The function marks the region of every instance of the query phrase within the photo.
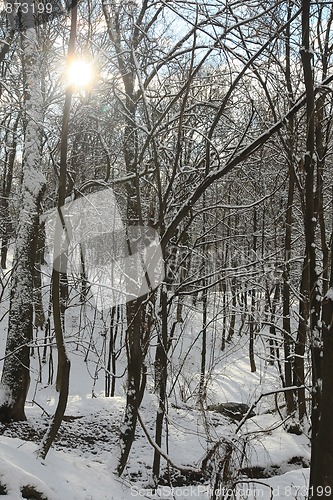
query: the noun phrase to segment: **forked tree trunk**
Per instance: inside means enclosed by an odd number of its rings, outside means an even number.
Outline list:
[[[144,308],[142,304],[142,298],[136,298],[127,303],[126,307],[127,323],[126,338],[127,360],[127,379],[126,402],[124,421],[121,428],[120,437],[120,456],[117,470],[119,475],[122,474],[127,463],[130,451],[134,440],[137,421],[138,410],[140,406],[145,388],[145,383],[143,341],[145,314]],[[126,87],[127,95],[126,103],[128,114],[128,121],[125,129],[124,140],[124,154],[127,173],[136,173],[137,167],[137,132],[135,124],[136,105],[134,103],[134,74],[129,73],[124,79]],[[136,181],[127,183],[127,224],[139,225],[141,218],[140,196]],[[126,268],[126,276],[136,276],[136,269],[131,268],[132,262],[128,261],[128,268]],[[131,245],[131,241],[126,242],[130,251]]]

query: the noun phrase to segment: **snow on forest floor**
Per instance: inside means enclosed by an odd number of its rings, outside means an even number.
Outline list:
[[[104,370],[96,371],[96,360],[92,359],[93,349],[85,364],[82,353],[73,347],[71,354],[71,373],[70,396],[65,418],[54,444],[44,462],[37,458],[36,452],[57,404],[57,394],[54,387],[46,384],[48,367],[44,367],[43,384],[32,381],[38,364],[37,359],[33,360],[32,380],[26,411],[28,422],[0,426],[0,494],[11,500],[23,498],[38,498],[52,500],[86,500],[90,499],[127,500],[131,498],[161,498],[166,499],[183,498],[210,499],[213,485],[185,480],[176,474],[159,486],[154,493],[151,489],[151,474],[153,451],[139,425],[127,468],[121,480],[114,473],[118,449],[118,434],[125,403],[123,381],[118,380],[115,398],[104,398]],[[216,441],[226,439],[240,448],[238,455],[245,451],[241,464],[242,474],[238,475],[238,494],[230,498],[305,499],[309,471],[308,467],[310,456],[308,436],[287,433],[282,424],[283,409],[277,413],[274,395],[263,397],[255,408],[256,416],[244,423],[236,439],[237,423],[215,412],[199,410],[193,395],[198,382],[197,368],[200,364],[200,344],[193,342],[197,332],[200,316],[193,313],[187,324],[185,332],[179,337],[178,354],[172,367],[172,377],[182,367],[175,393],[169,400],[168,417],[168,454],[176,465],[198,467],[208,450]],[[213,362],[207,389],[207,403],[212,404],[230,401],[242,402],[251,405],[263,394],[281,387],[276,367],[269,365],[265,359],[263,341],[259,336],[256,343],[257,372],[251,373],[248,358],[247,336],[235,339]],[[149,384],[139,413],[152,437],[154,433],[156,402],[152,389]],[[278,403],[283,404],[283,395],[277,395]],[[218,498],[229,492],[226,487]],[[77,322],[73,313],[73,329]],[[2,331],[3,353],[5,336]]]

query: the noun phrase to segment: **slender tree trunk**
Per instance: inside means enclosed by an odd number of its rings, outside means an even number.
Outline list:
[[[236,318],[237,304],[237,296],[236,283],[236,279],[234,276],[231,280],[231,284],[230,289],[232,297],[231,302],[231,315],[228,334],[227,338],[227,342],[231,341],[234,335],[235,331]]]
[[[205,390],[206,372],[207,343],[207,302],[208,298],[206,289],[203,290],[202,305],[203,310],[202,319],[202,332],[201,355],[200,379],[199,390],[199,398],[202,403],[206,396]],[[206,284],[206,280],[204,280],[204,287]],[[204,265],[204,273],[206,267]]]
[[[34,326],[37,328],[43,329],[46,322],[46,320],[43,303],[42,292],[42,275],[41,266],[44,261],[45,235],[45,229],[43,224],[40,224],[38,230],[37,243],[35,264],[34,273],[34,317]]]
[[[164,284],[161,293],[161,311],[162,327],[160,335],[158,337],[158,342],[156,350],[155,365],[155,389],[158,395],[158,409],[156,417],[155,430],[155,442],[160,449],[161,449],[163,429],[163,423],[166,409],[165,405],[167,394],[166,395],[167,374],[168,372],[167,367],[168,335],[168,331],[167,296],[167,292],[166,287]],[[154,452],[153,469],[153,476],[154,484],[157,484],[160,473],[160,461],[161,457],[159,452],[155,448]]]
[[[300,309],[298,333],[294,348],[295,352],[293,358],[293,363],[291,357],[291,352],[293,345],[293,340],[291,336],[290,311],[290,273],[291,269],[290,262],[291,257],[292,219],[295,186],[294,155],[295,120],[293,116],[289,119],[288,130],[288,138],[286,143],[289,173],[289,178],[288,197],[285,224],[285,249],[283,277],[283,319],[284,341],[285,373],[286,387],[292,383],[301,387],[297,392],[299,419],[302,420],[305,414],[305,393],[304,384],[305,380],[304,365],[304,361],[307,319],[306,314],[306,300],[302,300],[306,295],[305,286],[307,286],[304,280],[305,275],[302,271]],[[294,95],[292,83],[291,66],[291,35],[290,24],[287,25],[286,32],[286,81],[289,98],[289,107],[292,108],[294,100]],[[287,391],[285,394],[288,414],[291,414],[295,409],[295,404],[293,391]],[[290,3],[288,7],[288,19],[291,19],[292,13],[292,4]],[[294,378],[291,383],[291,375]],[[293,370],[292,375],[289,370]]]
[[[220,282],[220,287],[222,295],[222,303],[223,309],[222,307],[223,313],[222,329],[221,342],[221,351],[224,351],[226,346],[226,314],[227,294],[226,279],[222,278]]]
[[[68,127],[72,96],[72,91],[69,87],[66,92],[62,125],[60,155],[60,169],[58,193],[58,215],[56,222],[54,248],[54,255],[60,256],[62,260],[60,267],[61,273],[54,265],[53,269],[51,282],[52,294],[52,299],[54,326],[58,357],[58,361],[56,381],[56,390],[60,393],[56,410],[49,427],[40,446],[38,453],[41,458],[45,458],[56,436],[62,422],[67,405],[69,391],[70,361],[67,354],[63,331],[63,321],[64,307],[63,300],[62,285],[66,280],[66,263],[66,258],[63,251],[63,238],[59,238],[58,235],[63,235],[66,230],[61,212],[61,208],[65,205],[66,191],[67,165],[68,139]],[[71,11],[71,27],[68,51],[68,61],[74,53],[76,35],[77,11],[76,4]]]
[[[254,287],[250,291],[251,296],[250,315],[250,328],[249,351],[249,358],[250,362],[251,372],[256,372],[256,367],[254,355],[254,350],[255,328],[255,318],[256,296],[256,291]],[[257,229],[257,213],[256,208],[254,208],[253,221],[253,250],[255,257],[257,250],[257,237],[256,233]]]
[[[15,120],[12,135],[13,137],[10,149],[6,159],[5,170],[3,180],[2,194],[1,205],[3,221],[2,233],[1,235],[2,239],[1,246],[1,268],[6,270],[8,247],[12,225],[10,220],[9,205],[9,196],[11,191],[12,185],[14,165],[16,155],[17,141],[17,131],[19,119],[19,115]]]
[[[253,312],[255,307],[255,291],[253,288],[251,291],[251,306],[250,325],[250,329],[249,350],[249,356],[251,372],[256,372],[256,367],[254,353],[254,341],[255,331],[254,316]]]
[[[297,336],[295,344],[294,378],[294,385],[301,387],[297,391],[298,412],[300,421],[304,418],[306,411],[305,389],[303,387],[305,384],[305,372],[304,359],[307,336],[309,315],[309,307],[307,295],[307,282],[305,270],[306,268],[306,262],[304,262],[303,267],[300,290],[299,313],[298,327]]]
[[[116,305],[111,308],[111,314],[110,333],[108,350],[107,359],[107,370],[105,374],[105,397],[114,397],[115,393],[116,375],[116,353],[115,348],[119,325],[120,315],[120,307]]]
[[[207,289],[208,281],[206,277],[207,272],[206,257],[208,248],[206,242],[206,236],[204,236],[203,241],[203,247],[202,272],[204,277],[202,281],[203,290],[202,295],[202,330],[201,353],[200,380],[199,387],[199,399],[202,404],[206,396],[205,395],[206,364],[207,350],[207,310],[208,294]],[[206,212],[204,210],[202,220],[204,229],[206,228],[207,220],[206,216]],[[203,199],[203,209],[206,205],[206,195],[204,192]]]
[[[290,311],[290,269],[291,247],[292,212],[292,208],[294,196],[294,177],[292,159],[292,154],[290,151],[289,166],[289,182],[287,206],[285,224],[285,249],[283,277],[283,322],[282,320],[284,343],[284,359],[285,385],[287,389],[293,385],[293,369],[292,354],[293,340],[291,334]],[[287,390],[285,394],[288,415],[292,414],[295,410],[295,404],[293,391]]]
[[[275,325],[276,319],[276,310],[279,302],[280,294],[280,284],[276,283],[275,287],[274,296],[270,307],[271,311],[270,324],[271,322],[270,329],[270,338],[269,342],[270,350],[270,364],[273,365],[278,354],[277,352],[278,346],[276,339],[276,329]],[[270,303],[269,289],[267,293],[268,297],[268,303]]]

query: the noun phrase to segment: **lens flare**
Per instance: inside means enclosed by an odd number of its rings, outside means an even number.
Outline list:
[[[94,78],[94,71],[93,64],[88,61],[78,59],[70,61],[67,70],[67,81],[70,86],[81,89],[85,89],[90,87],[93,82]]]

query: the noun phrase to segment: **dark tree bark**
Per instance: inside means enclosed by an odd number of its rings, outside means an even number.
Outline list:
[[[322,313],[323,331],[323,347],[322,374],[321,415],[318,431],[316,435],[316,440],[312,443],[315,447],[315,454],[312,454],[311,467],[311,479],[309,495],[310,499],[316,500],[323,498],[322,487],[325,491],[324,498],[333,499],[333,428],[332,423],[333,401],[333,273],[331,273],[330,286],[327,294],[324,298],[322,303],[323,307]],[[331,263],[331,270],[333,270],[333,263]],[[333,256],[333,247],[331,250]]]
[[[41,266],[44,262],[45,236],[45,229],[44,224],[40,224],[38,230],[35,265],[34,272],[34,326],[37,328],[43,329],[45,325],[46,320],[43,303],[42,290],[42,273]]]
[[[274,363],[276,358],[279,359],[278,349],[279,349],[277,340],[276,339],[277,336],[276,331],[276,310],[278,306],[280,298],[280,284],[276,283],[275,287],[273,300],[270,299],[270,290],[267,291],[267,300],[270,307],[271,314],[270,323],[270,338],[269,342],[270,352],[270,357],[269,362],[272,366]]]
[[[315,138],[317,158],[317,179],[316,208],[320,231],[321,244],[323,255],[323,290],[324,298],[322,302],[322,339],[314,339],[316,344],[313,348],[313,400],[312,404],[313,412],[312,449],[310,477],[309,499],[316,500],[323,497],[333,499],[333,429],[331,424],[333,409],[333,243],[331,235],[330,262],[329,261],[329,249],[326,239],[326,234],[323,201],[323,174],[327,149],[325,142],[328,137],[323,128],[324,116],[325,94],[317,98],[316,105]],[[330,15],[326,15],[325,23],[327,23],[326,34],[323,45],[320,45],[322,59],[323,75],[325,79],[328,71],[328,62],[331,51],[329,41],[333,19],[333,6],[331,6]],[[329,290],[328,281],[329,265],[330,269]],[[322,7],[319,15],[323,15]],[[318,31],[320,25],[318,21]]]
[[[116,342],[118,335],[118,331],[120,327],[121,329],[120,322],[121,321],[120,312],[121,310],[119,306],[113,306],[111,309],[111,317],[110,328],[107,357],[107,369],[105,373],[105,397],[114,397],[115,393],[116,381],[116,363],[117,359],[116,348]]]
[[[307,337],[309,314],[309,305],[307,295],[307,284],[305,268],[306,270],[306,264],[304,261],[300,289],[299,311],[299,315],[297,335],[295,345],[294,374],[294,385],[301,387],[297,391],[298,414],[301,422],[307,412],[306,411],[305,388],[304,390],[305,380],[304,360]]]
[[[318,277],[316,272],[315,215],[314,173],[315,129],[315,99],[312,60],[313,56],[310,44],[310,0],[303,0],[302,7],[302,43],[301,54],[305,87],[307,96],[306,109],[307,126],[306,131],[306,151],[304,159],[305,183],[305,212],[304,217],[305,239],[305,261],[303,270],[306,282],[306,295],[310,308],[310,334],[312,361],[312,413],[311,417],[312,423],[312,445],[310,481],[310,493],[315,481],[314,474],[320,454],[318,447],[318,434],[320,425],[321,399],[321,356],[322,352],[321,335],[319,324],[319,298]]]
[[[294,195],[294,176],[292,160],[292,152],[290,152],[289,159],[289,178],[288,197],[285,224],[285,251],[283,275],[283,318],[284,354],[284,375],[285,385],[287,388],[293,386],[293,365],[291,356],[292,352],[293,340],[291,335],[290,312],[290,269],[291,247],[292,221],[292,210]],[[285,394],[287,409],[289,415],[295,411],[295,404],[293,391],[289,390],[285,392]]]
[[[251,300],[250,309],[250,314],[249,323],[250,321],[249,330],[249,356],[251,372],[256,372],[256,367],[254,353],[254,344],[256,327],[255,320],[256,295],[256,291],[254,287],[250,291]],[[253,218],[253,244],[252,248],[254,255],[256,255],[257,249],[257,237],[256,233],[257,229],[257,211],[254,207]]]
[[[161,307],[161,314],[162,326],[161,331],[158,337],[158,342],[156,350],[155,365],[155,387],[158,397],[158,409],[156,417],[155,430],[155,443],[160,449],[162,444],[163,425],[166,408],[166,400],[167,396],[166,391],[167,384],[168,364],[167,354],[170,344],[168,341],[168,322],[167,299],[167,294],[166,285],[164,285],[160,295]],[[160,473],[160,466],[161,456],[158,450],[154,449],[153,472],[153,482],[157,485]]]
[[[1,213],[3,221],[2,224],[1,236],[2,240],[1,245],[1,268],[6,270],[8,247],[10,239],[10,235],[12,232],[12,226],[10,218],[9,205],[9,197],[11,192],[13,176],[14,164],[16,155],[17,141],[17,131],[19,119],[18,115],[14,123],[12,134],[12,140],[8,154],[6,154],[5,168],[4,168],[2,188],[1,207]]]

